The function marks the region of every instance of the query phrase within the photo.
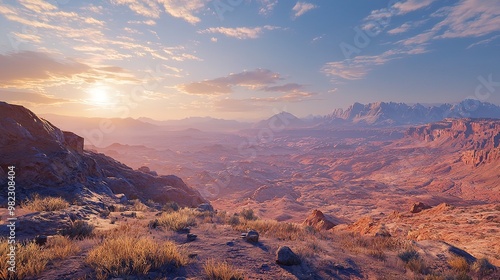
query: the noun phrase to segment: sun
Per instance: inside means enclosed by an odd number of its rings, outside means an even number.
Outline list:
[[[91,103],[98,106],[105,106],[110,104],[110,101],[109,88],[102,86],[96,86],[88,89],[89,99],[90,103]]]

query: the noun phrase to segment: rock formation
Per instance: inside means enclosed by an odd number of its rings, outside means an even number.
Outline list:
[[[410,212],[413,213],[418,213],[424,210],[428,209],[432,208],[431,207],[421,202],[417,202],[419,203],[414,203],[410,208]]]
[[[310,226],[318,230],[328,230],[334,227],[336,224],[325,216],[320,210],[313,210],[313,212],[307,217],[303,223],[303,225]]]
[[[38,117],[34,113],[23,107],[0,102],[0,170],[0,174],[4,174],[9,166],[14,166],[17,173],[16,180],[16,199],[20,201],[36,193],[46,196],[61,196],[70,201],[78,201],[96,204],[101,206],[115,202],[115,194],[125,194],[127,198],[151,199],[157,202],[175,201],[182,206],[196,206],[205,201],[197,191],[189,187],[179,178],[173,175],[165,176],[156,176],[134,170],[105,155],[83,150],[83,138],[70,132],[63,132],[49,122]],[[6,176],[1,176],[0,185],[5,185]],[[0,196],[0,202],[6,198],[3,192]]]

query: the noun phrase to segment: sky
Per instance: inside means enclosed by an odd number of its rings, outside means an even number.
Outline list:
[[[357,0],[341,1],[241,0],[129,0],[78,1],[74,0],[30,0],[10,1],[0,0],[0,100],[25,106],[37,113],[93,117],[146,117],[162,120],[201,116],[229,119],[251,120],[262,119],[281,111],[288,111],[300,117],[328,114],[337,108],[345,108],[355,102],[364,103],[386,101],[429,104],[458,102],[471,98],[500,105],[500,0],[393,0],[385,1]]]

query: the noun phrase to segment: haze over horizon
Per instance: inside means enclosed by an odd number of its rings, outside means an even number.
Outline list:
[[[500,42],[500,2],[493,0],[425,1],[407,0],[378,2],[357,0],[346,2],[256,0],[252,1],[164,0],[58,1],[23,0],[16,2],[0,2],[0,100],[25,106],[40,114],[106,117],[146,117],[161,120],[201,116],[239,120],[262,119],[280,111],[287,111],[299,117],[329,114],[336,108],[345,108],[355,102],[367,103],[381,101],[413,103],[455,103],[470,97],[500,105],[500,57],[498,53]]]

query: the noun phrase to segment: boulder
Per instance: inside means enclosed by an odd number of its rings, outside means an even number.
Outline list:
[[[241,235],[243,239],[244,239],[248,242],[253,243],[258,243],[259,241],[259,233],[257,231],[253,230],[250,230],[246,233],[244,233]]]
[[[287,246],[282,246],[277,250],[276,257],[276,263],[282,265],[287,266],[300,265],[301,263],[300,257],[296,254]]]

